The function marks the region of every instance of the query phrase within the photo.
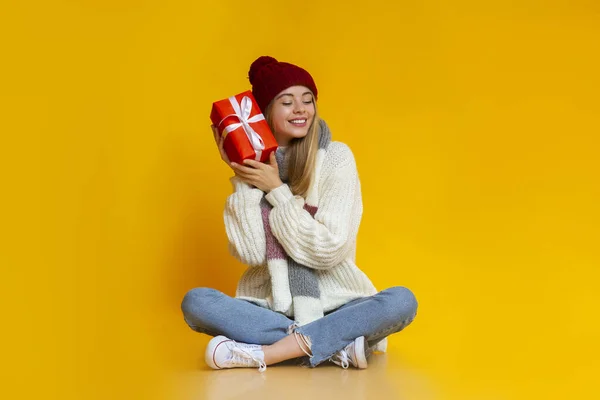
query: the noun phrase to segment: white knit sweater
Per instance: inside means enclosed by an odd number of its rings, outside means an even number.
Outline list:
[[[305,201],[302,197],[293,195],[288,185],[284,184],[267,194],[266,199],[273,207],[270,214],[269,222],[272,232],[290,257],[303,265],[318,270],[318,274],[322,305],[325,312],[333,310],[354,299],[372,295],[377,292],[371,281],[355,264],[356,240],[363,209],[360,183],[354,157],[349,147],[341,142],[331,142],[317,172],[315,184],[319,185],[319,198],[310,200],[312,204],[318,204],[318,210],[314,218],[303,208]],[[259,203],[264,194],[261,190],[253,187],[234,176],[231,180],[235,192],[227,198],[224,214],[225,225],[231,254],[249,267],[239,281],[235,297],[247,300],[266,308],[273,309],[273,300],[271,282],[266,260],[266,241]],[[284,312],[289,317],[291,309]]]

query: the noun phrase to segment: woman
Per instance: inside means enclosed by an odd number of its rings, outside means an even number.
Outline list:
[[[211,368],[258,367],[261,372],[269,365],[293,358],[308,356],[308,364],[312,367],[328,360],[343,367],[367,368],[367,358],[373,350],[384,350],[387,336],[405,328],[416,316],[417,303],[411,291],[402,287],[394,287],[378,293],[369,279],[355,264],[356,239],[362,212],[361,188],[353,155],[347,144],[332,142],[328,126],[319,118],[316,106],[317,88],[311,74],[297,66],[264,55],[252,63],[249,74],[253,94],[279,145],[267,164],[247,159],[242,166],[228,161],[216,128],[212,127],[222,158],[236,173],[231,179],[235,191],[227,198],[224,217],[230,252],[248,268],[239,281],[235,299],[211,288],[196,288],[187,293],[181,304],[185,320],[193,330],[213,336],[206,349],[205,360]]]

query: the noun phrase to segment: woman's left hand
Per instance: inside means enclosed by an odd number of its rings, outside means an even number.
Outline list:
[[[239,177],[245,182],[267,193],[283,184],[280,178],[278,166],[275,155],[275,151],[273,151],[270,156],[269,163],[267,164],[257,161],[248,159],[244,160],[244,165],[240,165],[236,163],[231,163],[231,166]]]

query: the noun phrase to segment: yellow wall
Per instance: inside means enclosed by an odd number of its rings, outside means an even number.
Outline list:
[[[600,7],[592,1],[450,2],[410,2],[226,1],[95,1],[9,2],[2,4],[0,98],[2,213],[1,269],[3,366],[1,398],[169,398],[169,378],[180,370],[191,352],[203,353],[180,339],[191,334],[180,317],[179,302],[185,291],[195,286],[213,286],[231,294],[243,267],[228,255],[222,213],[230,173],[215,150],[208,119],[211,102],[250,88],[246,76],[249,64],[263,53],[307,67],[320,88],[320,112],[333,129],[334,139],[348,143],[355,153],[363,186],[365,212],[359,238],[358,263],[380,288],[403,284],[413,289],[421,304],[415,324],[391,340],[390,351],[403,357],[433,383],[440,398],[591,398],[592,381],[600,372],[598,307],[600,202],[599,133]]]

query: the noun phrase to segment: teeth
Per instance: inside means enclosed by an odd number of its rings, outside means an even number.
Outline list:
[[[306,121],[306,119],[301,119],[299,120],[295,120],[289,121],[292,123],[305,123]]]

